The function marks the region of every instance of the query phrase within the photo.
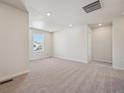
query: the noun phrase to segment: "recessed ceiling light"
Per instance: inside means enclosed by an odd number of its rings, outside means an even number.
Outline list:
[[[46,16],[51,16],[51,13],[48,12],[47,14],[46,12]]]
[[[102,26],[102,24],[97,24],[100,26]]]
[[[74,25],[70,24],[69,23],[69,27],[72,27]]]

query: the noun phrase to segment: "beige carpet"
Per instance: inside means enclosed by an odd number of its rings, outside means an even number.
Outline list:
[[[98,65],[92,63],[88,64],[86,64],[75,62],[59,59],[53,58],[49,58],[51,59],[46,59],[32,63],[30,67],[31,71],[28,75],[19,77],[17,78],[12,82],[7,84],[1,85],[0,86],[0,93],[124,93],[124,71],[118,70],[113,70],[112,68],[104,66]]]

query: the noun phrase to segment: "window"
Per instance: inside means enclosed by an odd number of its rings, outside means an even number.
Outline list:
[[[39,53],[44,51],[44,35],[38,34],[33,34],[33,52],[35,53]]]

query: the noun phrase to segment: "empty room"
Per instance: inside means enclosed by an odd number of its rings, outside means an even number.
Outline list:
[[[0,93],[124,93],[124,29],[124,0],[0,0],[0,59]]]

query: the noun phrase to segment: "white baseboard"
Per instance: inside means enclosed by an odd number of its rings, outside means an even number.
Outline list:
[[[51,58],[53,56],[47,56],[45,57],[44,57],[36,59],[35,58],[29,59],[29,61],[33,61],[42,60],[47,58]]]
[[[103,62],[112,63],[112,61],[108,60],[101,59],[93,58],[93,61],[98,61]]]
[[[54,56],[52,57],[63,59],[67,60],[74,61],[82,63],[89,63],[87,61],[75,59],[73,58],[64,57],[58,56]]]
[[[18,73],[7,76],[0,78],[0,82],[3,81],[13,78],[23,75],[27,74],[31,71],[25,71]]]
[[[124,68],[122,67],[113,66],[113,69],[124,70]]]

